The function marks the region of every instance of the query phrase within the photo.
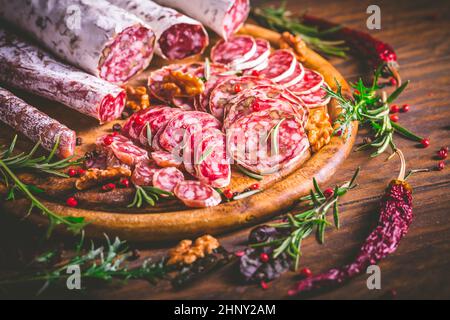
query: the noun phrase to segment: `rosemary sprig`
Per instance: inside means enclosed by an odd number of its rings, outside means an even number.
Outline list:
[[[338,30],[340,28],[335,28],[327,30],[321,31],[314,27],[304,25],[297,19],[291,17],[291,12],[286,9],[286,2],[283,2],[280,7],[276,8],[277,7],[254,8],[252,11],[252,17],[261,24],[271,29],[281,32],[287,31],[293,34],[301,36],[304,41],[311,47],[326,54],[341,57],[346,57],[346,53],[349,49],[344,46],[346,41],[334,41],[324,40],[325,36]]]
[[[264,177],[263,176],[252,172],[246,169],[240,165],[237,165],[238,170],[249,177],[250,177],[256,180],[263,180]]]
[[[115,278],[123,280],[138,279],[143,279],[153,283],[165,276],[170,268],[165,264],[164,260],[154,263],[149,260],[145,260],[138,268],[128,269],[127,259],[132,255],[125,242],[116,237],[113,242],[105,235],[107,244],[106,248],[102,246],[96,248],[93,242],[89,250],[82,252],[83,242],[83,236],[78,246],[75,256],[70,259],[66,262],[52,267],[47,270],[28,275],[22,275],[17,277],[0,280],[0,287],[21,283],[38,282],[45,282],[38,294],[41,293],[51,285],[58,283],[63,283],[71,274],[66,271],[72,266],[78,266],[81,271],[80,277],[82,281],[95,279],[107,282]],[[36,258],[36,262],[46,262],[57,253],[53,251],[48,251]]]
[[[397,149],[394,140],[394,133],[397,132],[407,138],[418,142],[424,138],[416,135],[400,125],[392,121],[389,116],[390,108],[389,104],[393,102],[408,86],[409,81],[404,82],[401,86],[388,96],[383,91],[380,95],[378,91],[379,87],[377,83],[382,71],[380,67],[375,71],[373,81],[370,86],[366,86],[361,79],[356,83],[352,85],[354,92],[352,98],[344,97],[341,86],[338,83],[336,92],[326,87],[324,87],[330,97],[335,99],[343,110],[335,121],[337,125],[334,134],[350,133],[349,127],[353,121],[358,121],[361,125],[365,125],[371,128],[374,139],[370,142],[363,145],[358,148],[359,150],[370,147],[375,148],[375,151],[370,156],[375,157],[386,151],[389,146],[394,153]]]
[[[310,235],[315,229],[317,233],[317,238],[320,243],[324,243],[326,227],[332,224],[327,221],[327,215],[331,208],[333,213],[334,224],[336,228],[340,227],[338,207],[338,199],[357,186],[356,179],[359,173],[359,167],[349,182],[343,184],[334,188],[333,194],[326,197],[324,193],[320,188],[314,177],[313,180],[314,189],[310,191],[309,195],[301,198],[300,201],[304,201],[309,208],[305,211],[287,214],[287,220],[282,222],[270,224],[270,226],[275,228],[280,231],[279,236],[276,240],[254,244],[250,247],[265,247],[270,246],[274,248],[273,253],[274,260],[283,253],[287,253],[294,261],[294,268],[298,269],[300,258],[302,254],[301,249],[302,241]]]
[[[0,155],[0,171],[3,177],[2,181],[9,189],[6,201],[15,201],[15,196],[14,192],[18,189],[30,202],[30,206],[28,210],[27,215],[36,207],[41,213],[49,219],[49,227],[47,231],[47,237],[50,237],[54,227],[61,224],[65,225],[68,230],[76,234],[80,232],[85,226],[84,218],[80,217],[62,217],[45,206],[40,200],[36,198],[35,194],[43,192],[42,190],[24,183],[20,180],[14,171],[17,170],[31,170],[61,176],[66,176],[57,170],[73,165],[78,164],[78,161],[72,161],[68,159],[52,162],[52,160],[59,144],[59,139],[56,143],[49,156],[33,158],[33,156],[40,144],[39,141],[28,154],[22,153],[16,155],[12,155],[17,141],[16,135],[8,148],[1,148]]]
[[[136,190],[133,200],[127,207],[130,208],[134,207],[139,208],[143,206],[143,205],[147,205],[154,206],[161,196],[168,197],[173,197],[173,193],[154,187],[148,186],[135,186]]]

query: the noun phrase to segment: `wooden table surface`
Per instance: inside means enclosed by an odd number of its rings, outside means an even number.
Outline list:
[[[413,143],[396,136],[397,146],[404,152],[409,169],[432,168],[438,164],[435,155],[440,146],[450,146],[450,4],[445,0],[402,0],[398,1],[377,1],[381,9],[382,29],[371,33],[394,46],[399,57],[402,78],[411,80],[411,84],[398,101],[399,106],[405,103],[412,105],[410,112],[400,115],[400,123],[419,134],[430,138],[431,144],[426,150]],[[450,298],[450,171],[448,167],[441,171],[417,174],[409,179],[414,189],[414,207],[415,219],[408,234],[402,241],[397,251],[379,264],[381,271],[381,290],[368,290],[366,286],[367,276],[363,275],[336,289],[312,297],[320,299],[376,299],[388,297],[393,290],[397,293],[396,297],[402,299],[424,299]],[[378,220],[378,204],[386,184],[397,175],[399,164],[395,159],[386,163],[384,155],[371,160],[368,152],[354,152],[330,182],[330,186],[348,179],[359,165],[362,169],[358,181],[360,186],[341,200],[341,230],[327,229],[325,244],[319,245],[312,236],[304,242],[301,265],[317,273],[350,261]],[[124,286],[102,286],[84,293],[84,298],[115,299],[278,299],[286,298],[288,289],[295,283],[295,274],[289,271],[279,279],[271,283],[269,289],[263,291],[258,285],[244,285],[236,276],[236,265],[230,265],[204,277],[183,290],[173,290],[165,281],[153,286],[144,281],[132,281]],[[5,214],[0,214],[0,273],[19,267],[26,258],[50,244],[40,241],[41,234],[25,223],[16,221]],[[365,30],[366,9],[373,1],[346,0],[290,1],[288,6],[291,11],[300,13],[307,9],[310,13]],[[333,63],[349,81],[353,81],[366,72],[354,58],[348,60],[332,59]],[[224,235],[219,239],[227,249],[236,250],[243,247],[250,229]],[[168,248],[163,246],[139,245],[141,259],[161,254]],[[67,292],[57,292],[48,297],[74,298]],[[50,246],[59,246],[63,239],[54,238]],[[361,130],[357,142],[361,143],[366,130]],[[23,288],[16,296],[24,296],[27,288]],[[256,0],[255,5],[264,3]],[[265,3],[280,3],[273,1]]]

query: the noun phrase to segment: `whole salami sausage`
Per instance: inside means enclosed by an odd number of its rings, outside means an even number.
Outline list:
[[[123,89],[108,82],[85,73],[73,67],[62,64],[39,48],[25,42],[20,38],[0,28],[0,81],[9,85],[63,104],[79,112],[98,119],[101,123],[113,120],[120,116],[125,106],[126,93]]]
[[[250,5],[249,0],[176,0],[154,0],[159,4],[181,10],[191,17],[200,21],[218,34],[226,40],[241,27],[249,15],[250,9]]]
[[[147,67],[152,59],[155,37],[153,32],[142,20],[120,8],[113,6],[105,0],[60,0],[56,1],[0,0],[0,17],[26,31],[55,54],[61,58],[79,67],[88,72],[113,83],[122,83]]]
[[[209,43],[208,34],[201,23],[176,11],[173,9],[161,6],[150,0],[110,0],[108,1],[136,15],[145,21],[152,29],[155,33],[156,37],[156,53],[166,59],[182,59],[202,53]]]
[[[7,90],[0,87],[0,120],[11,127],[15,130],[23,134],[34,142],[41,141],[41,146],[50,152],[59,138],[59,143],[57,151],[57,155],[62,158],[71,157],[74,153],[76,138],[76,133],[27,103]]]

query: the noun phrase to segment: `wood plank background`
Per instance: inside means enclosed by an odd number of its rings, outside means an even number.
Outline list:
[[[445,0],[402,0],[398,1],[378,1],[382,17],[382,30],[370,32],[394,46],[398,54],[403,79],[410,79],[412,83],[398,101],[399,105],[406,103],[411,105],[410,113],[400,114],[400,123],[419,134],[431,138],[431,147],[423,149],[412,142],[397,138],[397,145],[405,154],[409,168],[433,168],[437,163],[435,156],[440,146],[450,146],[450,3]],[[366,277],[362,275],[342,287],[312,296],[318,299],[375,299],[391,297],[391,292],[395,290],[397,299],[419,299],[450,298],[450,171],[447,166],[445,170],[415,175],[409,180],[414,188],[414,207],[415,219],[409,232],[395,253],[380,263],[382,282],[382,290],[367,290]],[[356,167],[361,166],[362,171],[358,180],[360,186],[341,200],[341,230],[327,230],[325,245],[318,245],[313,236],[304,242],[301,265],[309,268],[315,273],[349,262],[377,221],[378,203],[385,187],[391,178],[396,177],[399,166],[397,161],[386,162],[383,156],[373,159],[369,159],[369,152],[354,152],[330,182],[330,186],[349,179]],[[83,293],[85,298],[114,299],[279,299],[287,297],[287,291],[296,281],[295,273],[289,272],[270,284],[269,289],[263,290],[256,285],[244,285],[236,275],[236,266],[232,265],[204,277],[199,281],[182,290],[174,290],[164,281],[154,287],[144,281],[132,281],[124,286],[100,286],[96,289]],[[13,270],[18,271],[29,257],[46,247],[71,246],[65,240],[56,238],[49,244],[43,241],[41,232],[23,222],[19,222],[4,214],[0,214],[0,274],[4,275]],[[288,7],[295,13],[301,13],[307,10],[313,14],[365,30],[366,9],[373,1],[345,0],[336,1],[326,0],[288,1]],[[366,72],[353,57],[346,60],[332,58],[332,62],[348,80],[353,81]],[[227,249],[238,250],[245,244],[249,229],[222,236],[220,240]],[[172,244],[158,245],[143,245],[139,247],[142,259],[159,256]],[[25,287],[15,292],[6,293],[4,297],[32,295],[34,289]],[[73,292],[48,292],[46,297],[73,298]],[[278,1],[255,1],[254,5],[269,3],[281,3]],[[359,133],[358,142],[362,141],[365,131]]]

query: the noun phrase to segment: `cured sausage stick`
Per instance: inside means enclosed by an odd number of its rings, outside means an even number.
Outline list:
[[[62,64],[41,49],[25,42],[19,37],[0,28],[0,81],[10,86],[15,87],[66,105],[79,112],[95,118],[102,122],[110,121],[119,117],[124,108],[126,96],[125,90],[106,81],[85,73],[73,67]]]
[[[34,142],[41,141],[41,146],[50,152],[59,138],[59,143],[57,151],[57,155],[62,158],[66,158],[73,155],[76,141],[76,136],[75,132],[45,114],[16,96],[7,90],[0,87],[0,120],[14,129],[27,137]]]
[[[77,66],[86,71],[110,82],[121,84],[148,66],[152,58],[155,37],[153,31],[139,18],[103,0],[60,0],[56,1],[0,0],[0,17],[26,31],[56,55],[70,63]]]
[[[201,23],[176,11],[173,9],[161,6],[150,0],[109,0],[111,3],[120,7],[144,20],[152,29],[155,33],[156,37],[155,50],[157,54],[166,59],[182,59],[202,53],[209,43],[208,35],[205,29]]]
[[[250,8],[249,0],[154,0],[159,4],[181,10],[189,16],[200,21],[218,34],[226,40],[240,28],[247,18],[249,14]]]

